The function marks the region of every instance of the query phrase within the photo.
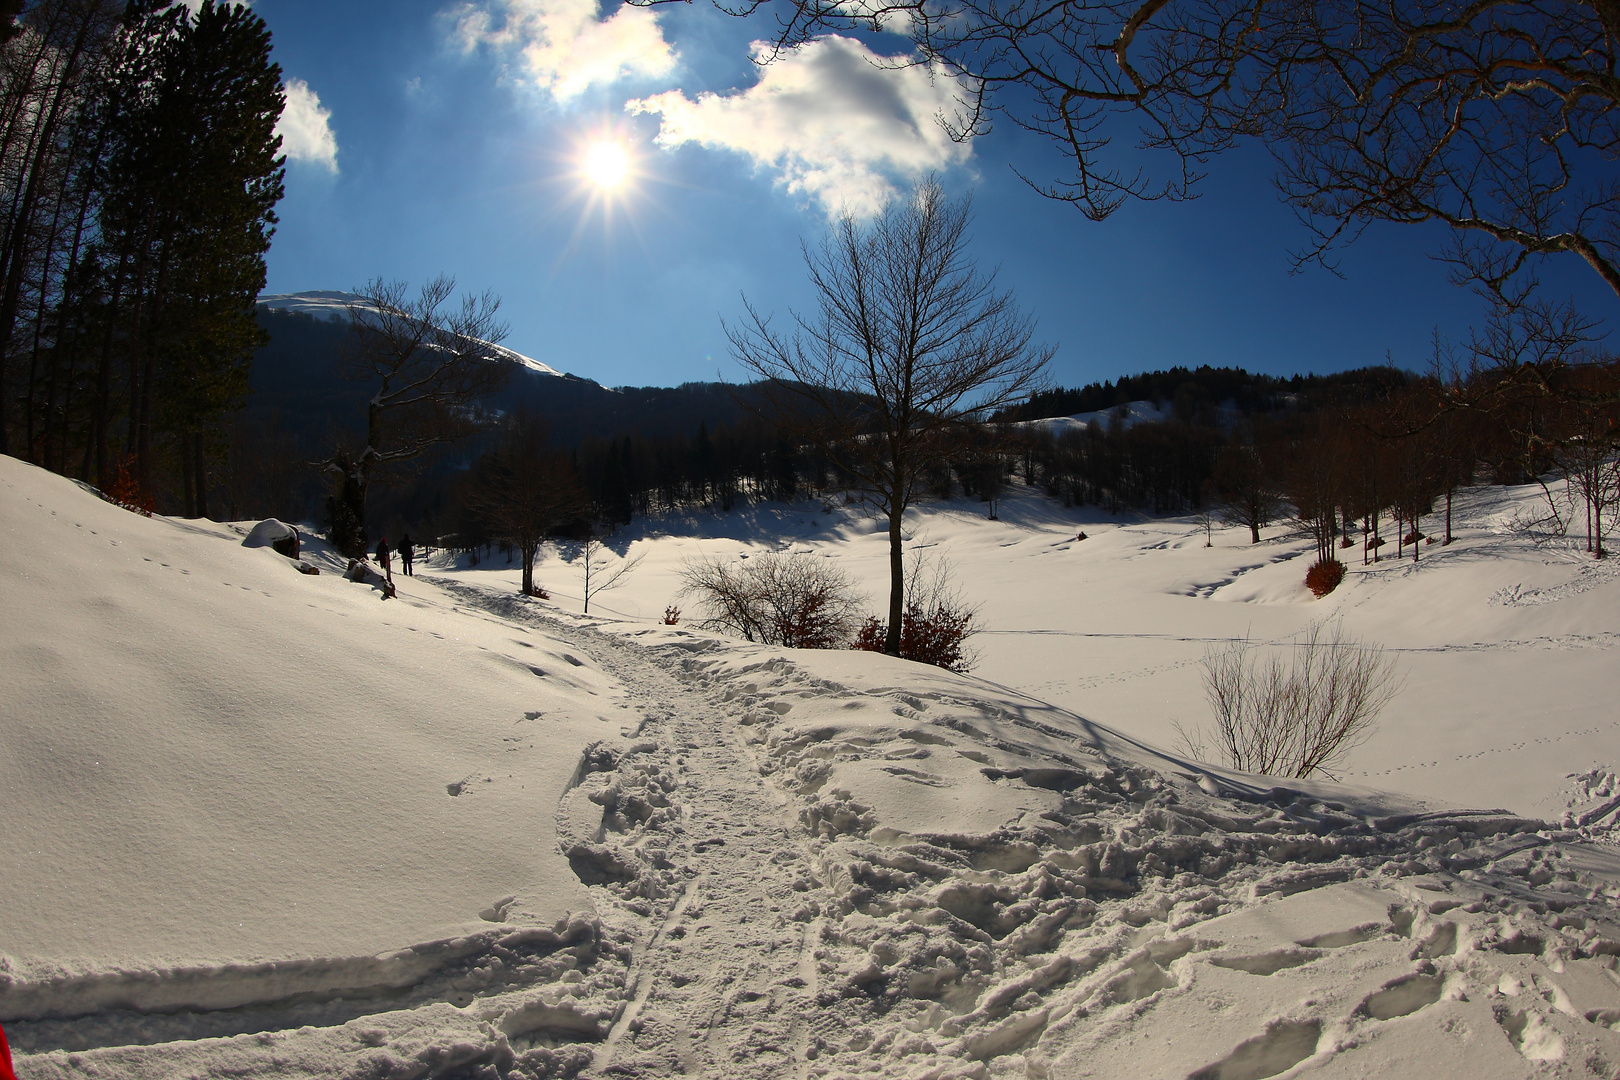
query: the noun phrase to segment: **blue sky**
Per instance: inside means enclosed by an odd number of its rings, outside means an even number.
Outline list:
[[[949,193],[975,199],[974,253],[1039,321],[1039,336],[1059,346],[1050,379],[1067,387],[1175,364],[1239,365],[1267,373],[1324,372],[1382,362],[1423,368],[1435,333],[1461,339],[1484,309],[1428,256],[1445,238],[1427,227],[1376,227],[1344,253],[1339,277],[1316,267],[1293,275],[1288,252],[1307,237],[1271,187],[1269,161],[1254,147],[1214,160],[1198,201],[1129,205],[1101,224],[1029,190],[1009,166],[1036,177],[1061,175],[1063,165],[1043,143],[1005,123],[964,147],[944,139],[933,121],[950,88],[917,72],[883,73],[866,63],[862,44],[836,39],[764,70],[751,63],[750,41],[771,34],[769,15],[731,19],[703,0],[648,9],[598,9],[594,0],[257,0],[289,87],[287,194],[269,260],[268,292],[351,288],[377,276],[417,283],[445,271],[467,289],[499,293],[512,349],[607,385],[663,385],[741,375],[728,356],[721,320],[740,316],[742,293],[767,312],[811,306],[798,243],[819,236],[837,206],[871,207],[927,170],[937,172]],[[1615,302],[1569,257],[1544,268],[1545,284],[1603,318]],[[610,194],[581,176],[586,149],[606,137],[629,148],[632,179]],[[885,55],[904,48],[894,39],[869,43]]]

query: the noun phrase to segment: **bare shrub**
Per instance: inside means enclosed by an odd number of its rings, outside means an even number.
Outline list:
[[[156,498],[140,481],[132,469],[135,463],[134,454],[119,459],[116,478],[105,494],[108,500],[127,510],[149,517],[156,512]]]
[[[1303,778],[1319,771],[1329,776],[1346,755],[1374,732],[1378,715],[1403,685],[1393,659],[1381,648],[1345,635],[1340,624],[1311,623],[1286,653],[1279,650],[1260,657],[1249,639],[1237,640],[1208,649],[1203,660],[1205,694],[1214,715],[1214,730],[1181,733],[1182,748],[1196,755],[1206,740],[1213,743],[1230,766],[1240,771]]]
[[[899,651],[900,658],[941,667],[959,673],[965,673],[978,663],[978,653],[967,646],[967,640],[982,629],[977,623],[978,608],[967,603],[954,584],[950,564],[943,559],[930,563],[919,556],[913,558],[907,574],[906,601],[902,617]],[[861,626],[853,643],[855,649],[884,653],[887,640],[887,625],[875,616],[869,616]]]
[[[849,576],[829,559],[806,553],[772,552],[734,563],[707,557],[687,561],[681,573],[684,585],[682,593],[695,596],[704,617],[695,624],[701,628],[739,635],[748,640],[787,647],[828,649],[842,647],[848,640],[859,618],[864,597],[857,593]]]
[[[1304,582],[1315,597],[1319,599],[1331,593],[1343,580],[1345,569],[1342,563],[1335,559],[1319,559],[1309,568]]]

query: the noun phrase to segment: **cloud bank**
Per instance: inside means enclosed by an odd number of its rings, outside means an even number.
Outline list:
[[[561,100],[573,99],[590,87],[610,84],[624,78],[662,79],[674,72],[677,56],[665,39],[653,10],[622,5],[608,19],[600,19],[599,0],[484,0],[462,4],[455,12],[454,38],[466,52],[484,46],[516,57],[514,74],[522,81]]]
[[[670,148],[689,143],[746,154],[758,168],[775,170],[789,192],[812,197],[831,214],[846,209],[860,217],[876,212],[895,192],[891,176],[908,180],[968,159],[970,146],[953,141],[938,120],[961,107],[960,85],[949,75],[924,65],[894,67],[891,59],[878,56],[857,40],[834,35],[816,40],[764,66],[756,85],[730,94],[701,93],[694,101],[677,89],[626,103],[628,112],[660,115],[659,145]],[[752,48],[757,58],[769,48],[757,41]]]
[[[322,106],[318,96],[303,80],[289,78],[284,85],[285,106],[275,130],[282,138],[282,151],[289,160],[306,162],[322,166],[330,173],[338,173],[337,156],[338,146],[330,124],[331,111]]]

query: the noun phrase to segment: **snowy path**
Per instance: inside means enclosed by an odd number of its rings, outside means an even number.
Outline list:
[[[570,642],[628,690],[628,707],[647,718],[621,747],[598,746],[588,753],[587,772],[559,807],[559,836],[580,879],[611,897],[598,905],[609,928],[633,943],[625,991],[631,997],[597,1054],[593,1066],[623,1076],[686,1074],[720,1076],[745,1067],[789,1077],[807,1059],[817,987],[814,945],[821,920],[807,917],[807,894],[819,893],[806,836],[784,798],[762,780],[758,758],[740,737],[733,717],[721,716],[719,694],[649,659],[648,650],[590,627],[541,616],[519,599],[447,584],[454,595],[516,621],[540,619],[554,636]]]

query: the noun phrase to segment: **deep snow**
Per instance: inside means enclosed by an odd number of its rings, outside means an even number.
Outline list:
[[[584,618],[565,551],[540,566],[552,604],[514,595],[514,571],[426,562],[388,601],[313,543],[304,550],[319,577],[244,539],[249,527],[139,518],[36,468],[0,461],[0,1010],[23,1076],[942,1076],[1615,1075],[1620,1062],[1617,812],[1613,577],[1506,528],[1522,492],[1473,495],[1460,543],[1410,564],[1359,570],[1327,602],[1308,602],[1291,540],[1250,548],[1228,532],[1209,550],[1190,522],[1108,523],[1028,497],[1009,499],[996,523],[968,504],[931,508],[908,523],[917,547],[948,551],[989,624],[980,676],[969,679],[875,655],[779,650],[658,623],[684,555],[793,545],[824,552],[876,587],[882,547],[871,523],[846,506],[779,508],[665,523],[615,541],[649,558]],[[1169,717],[1196,722],[1197,661],[1206,642],[1239,633],[1278,642],[1324,610],[1400,652],[1409,683],[1343,785],[1237,776],[1166,751]]]

